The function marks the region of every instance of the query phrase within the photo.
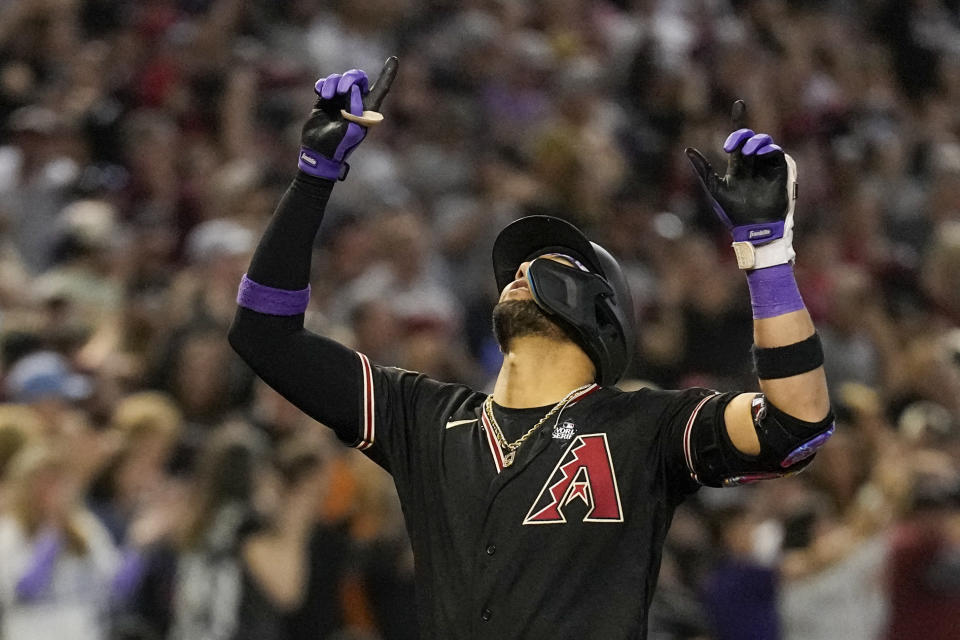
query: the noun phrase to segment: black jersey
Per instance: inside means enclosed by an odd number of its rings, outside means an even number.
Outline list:
[[[338,434],[389,470],[397,485],[415,555],[420,626],[424,638],[570,639],[601,638],[608,640],[646,637],[646,613],[655,586],[663,544],[675,507],[698,486],[691,478],[684,445],[697,422],[722,419],[722,409],[731,395],[696,388],[678,392],[645,390],[629,393],[593,385],[583,390],[521,446],[513,463],[507,467],[482,408],[486,396],[461,385],[440,383],[425,376],[400,369],[373,366],[361,355],[364,385],[362,417],[358,432]]]

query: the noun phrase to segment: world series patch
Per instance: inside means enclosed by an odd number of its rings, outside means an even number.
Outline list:
[[[568,440],[572,438],[575,433],[575,424],[571,421],[567,420],[562,423],[555,426],[552,432],[552,439]]]

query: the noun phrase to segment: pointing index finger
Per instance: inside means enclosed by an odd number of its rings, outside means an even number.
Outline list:
[[[743,100],[738,99],[733,104],[731,111],[731,118],[734,129],[746,129],[746,106]]]
[[[378,111],[383,100],[389,91],[397,73],[398,67],[398,57],[392,56],[386,60],[381,73],[367,95],[364,100],[364,107],[369,110]]]

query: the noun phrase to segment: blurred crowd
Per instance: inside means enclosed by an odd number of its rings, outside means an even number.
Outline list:
[[[488,389],[500,363],[489,320],[496,297],[489,256],[496,231],[521,214],[548,213],[572,220],[619,257],[629,276],[641,322],[638,351],[624,387],[756,389],[749,358],[752,318],[744,280],[682,152],[693,145],[719,163],[733,99],[745,99],[751,128],[769,133],[798,161],[800,194],[795,231],[798,281],[822,337],[838,429],[808,471],[792,478],[729,490],[702,490],[676,513],[650,619],[652,640],[946,640],[960,629],[960,12],[957,0],[4,0],[0,11],[0,639],[77,640],[415,639],[411,552],[390,477],[256,380],[225,342],[238,282],[273,208],[294,174],[300,127],[312,104],[314,79],[358,66],[375,75],[388,55],[400,56],[400,73],[384,108],[386,119],[351,158],[350,178],[336,186],[317,245],[308,327],[334,337],[376,361]]]

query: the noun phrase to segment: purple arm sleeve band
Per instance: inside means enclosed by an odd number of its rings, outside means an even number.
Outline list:
[[[803,309],[805,305],[799,292],[791,264],[784,264],[746,272],[753,311],[753,319],[759,319],[770,318]]]
[[[294,316],[305,312],[309,303],[310,287],[299,290],[289,290],[279,289],[260,284],[249,279],[245,274],[242,278],[237,297],[237,302],[239,306],[264,314],[280,316]]]
[[[55,531],[47,531],[39,536],[34,548],[30,566],[17,583],[16,588],[16,594],[22,600],[29,601],[41,597],[48,588],[50,584],[57,558],[62,548],[61,536]]]

